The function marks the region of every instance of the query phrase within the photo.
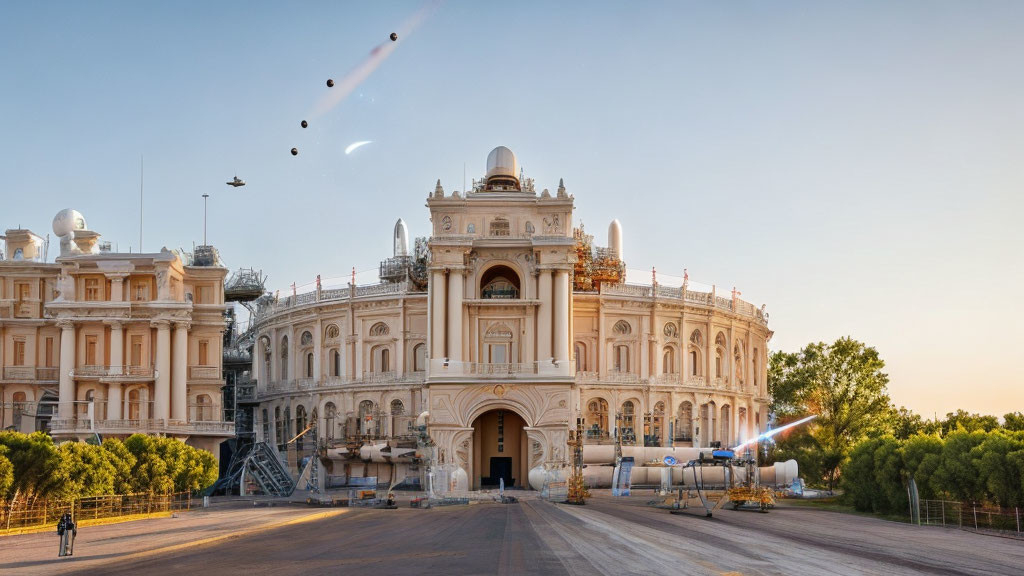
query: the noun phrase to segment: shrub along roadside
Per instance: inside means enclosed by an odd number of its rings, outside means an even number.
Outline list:
[[[105,494],[149,493],[160,494],[202,490],[214,483],[218,475],[217,461],[211,453],[189,446],[180,440],[136,434],[124,440],[106,439],[101,446],[72,442],[55,445],[51,437],[42,432],[28,434],[6,431],[0,433],[0,499],[24,501],[30,504],[40,498],[70,499]]]

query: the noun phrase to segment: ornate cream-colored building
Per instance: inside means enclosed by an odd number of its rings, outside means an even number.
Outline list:
[[[216,452],[217,444],[233,435],[233,423],[223,421],[221,353],[225,323],[224,280],[227,271],[219,263],[212,247],[200,247],[194,255],[183,255],[164,249],[157,253],[114,253],[98,242],[100,234],[87,230],[84,218],[74,210],[62,210],[54,220],[54,231],[61,240],[60,254],[53,263],[46,262],[47,241],[25,229],[6,230],[4,256],[0,260],[0,362],[2,366],[0,427],[22,431],[49,430],[56,439],[80,439],[94,435],[119,437],[138,432],[185,438],[190,444]]]
[[[537,488],[544,470],[565,465],[568,426],[583,417],[589,444],[608,444],[618,432],[626,446],[687,446],[732,445],[757,435],[767,424],[766,349],[771,333],[763,310],[736,298],[693,289],[687,279],[681,287],[623,283],[622,232],[617,220],[609,228],[609,249],[591,247],[591,237],[573,226],[574,199],[560,182],[555,192],[535,192],[532,180],[524,178],[511,151],[502,146],[489,153],[486,176],[468,191],[446,195],[439,181],[427,200],[432,234],[410,253],[405,223],[396,224],[394,256],[381,264],[381,283],[263,299],[258,308],[252,373],[256,380],[256,437],[285,451],[288,440],[316,417],[321,437],[338,448],[328,453],[338,462],[331,473],[338,476],[380,475],[410,449],[411,426],[421,423],[437,447],[437,459],[453,469],[451,485],[467,489],[499,483]]]

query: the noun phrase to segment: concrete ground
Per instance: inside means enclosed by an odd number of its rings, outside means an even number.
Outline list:
[[[0,574],[247,574],[339,574],[358,570],[374,574],[544,574],[614,575],[631,574],[769,574],[802,575],[841,574],[1024,574],[1024,542],[951,529],[913,526],[847,514],[782,505],[768,513],[722,510],[707,519],[699,509],[677,515],[645,506],[649,494],[614,500],[604,490],[583,506],[555,505],[535,499],[535,492],[513,505],[490,503],[420,510],[323,509],[300,506],[254,508],[250,502],[179,514],[177,518],[154,519],[80,530],[74,557],[58,559],[56,533],[0,537]]]

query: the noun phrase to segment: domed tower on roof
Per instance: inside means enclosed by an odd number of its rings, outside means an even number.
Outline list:
[[[487,166],[485,190],[492,191],[521,191],[521,186],[518,176],[519,170],[518,162],[514,153],[508,148],[504,146],[498,146],[489,153],[487,160]]]

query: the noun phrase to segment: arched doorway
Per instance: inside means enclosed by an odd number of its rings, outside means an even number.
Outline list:
[[[473,489],[498,487],[500,479],[504,479],[504,484],[507,488],[528,486],[528,440],[523,419],[513,411],[504,409],[498,409],[485,412],[473,422],[472,463]]]

